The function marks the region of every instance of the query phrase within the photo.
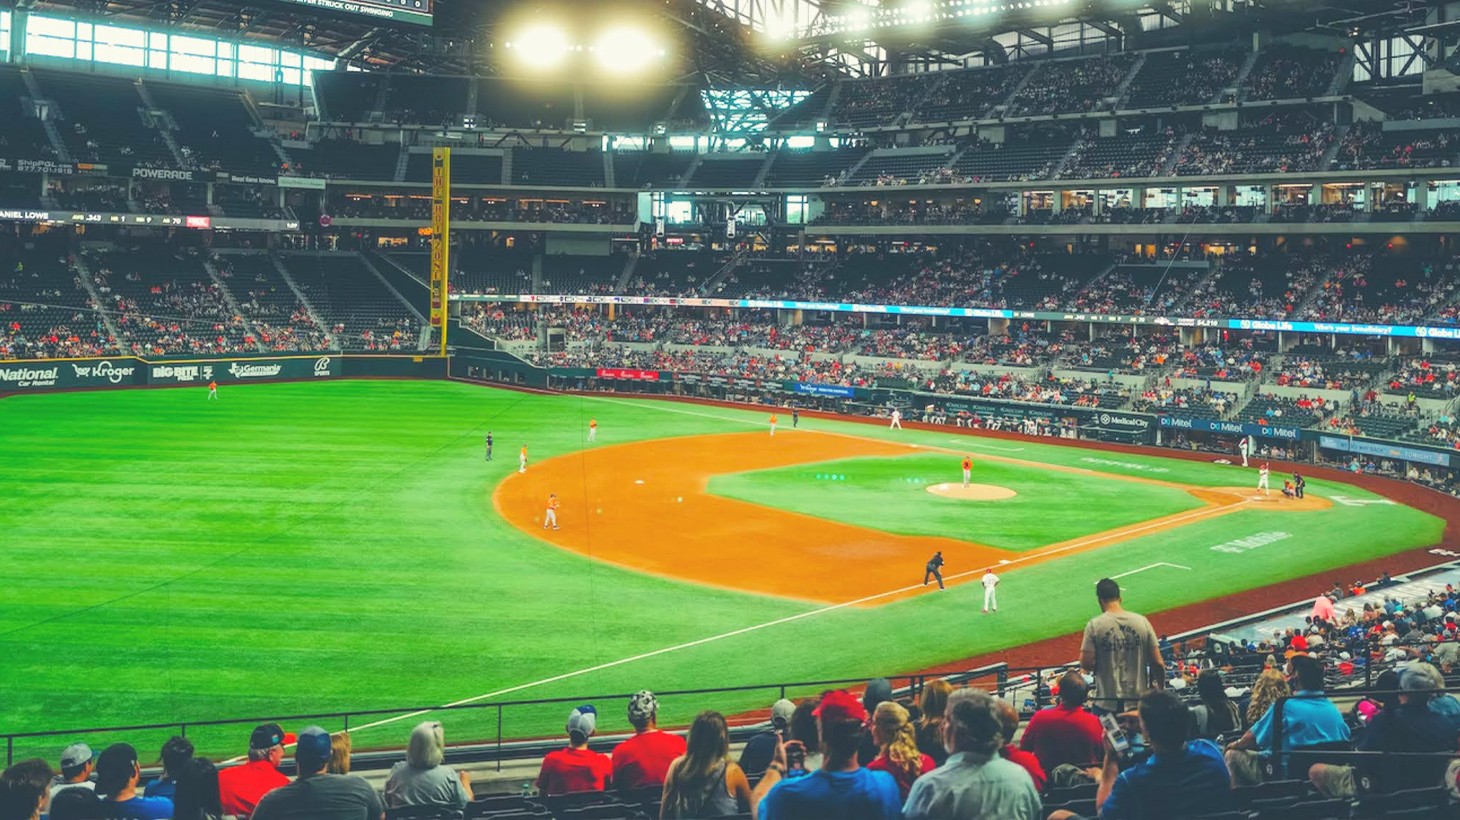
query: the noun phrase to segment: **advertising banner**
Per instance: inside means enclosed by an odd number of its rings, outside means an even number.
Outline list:
[[[1144,435],[1154,428],[1156,422],[1152,416],[1127,412],[1118,412],[1099,410],[1087,410],[1089,416],[1085,420],[1085,424],[1109,431],[1129,434]]]
[[[796,382],[789,382],[788,387],[795,393],[806,395],[841,398],[854,398],[856,393],[855,388],[848,386],[819,384]]]
[[[1301,439],[1301,430],[1297,428],[1224,421],[1165,416],[1159,416],[1159,423],[1162,428],[1237,435],[1246,435],[1295,441]]]
[[[153,385],[205,384],[215,379],[221,383],[291,379],[318,379],[342,376],[342,357],[335,355],[285,358],[260,358],[162,362],[148,365],[147,383]]]
[[[1402,460],[1448,468],[1452,462],[1451,456],[1447,453],[1392,444],[1380,441],[1337,436],[1319,435],[1319,445],[1324,448],[1365,455]]]
[[[655,370],[624,368],[597,368],[595,372],[596,378],[605,379],[631,380],[642,381],[659,381],[661,377],[660,371]]]

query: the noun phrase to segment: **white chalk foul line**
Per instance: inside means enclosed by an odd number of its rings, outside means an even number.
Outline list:
[[[1123,573],[1111,576],[1112,579],[1117,579],[1149,570],[1161,567],[1167,567],[1190,571],[1191,567],[1164,562],[1158,562],[1133,570]]]

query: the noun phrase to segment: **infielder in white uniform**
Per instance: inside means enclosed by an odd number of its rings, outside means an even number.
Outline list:
[[[899,409],[895,409],[892,411],[891,418],[890,429],[902,429],[901,420],[902,417]]]
[[[984,595],[983,612],[997,611],[996,588],[1000,580],[993,572],[990,567],[981,580],[984,590]]]
[[[1242,466],[1249,467],[1248,458],[1251,447],[1251,438],[1248,436],[1243,436],[1239,441],[1239,450],[1242,460]]]
[[[1265,495],[1269,495],[1269,467],[1267,462],[1263,462],[1259,469],[1259,477],[1257,486]]]

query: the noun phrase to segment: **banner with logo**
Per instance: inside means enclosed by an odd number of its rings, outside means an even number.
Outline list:
[[[1248,435],[1258,437],[1296,441],[1302,438],[1302,431],[1298,428],[1285,427],[1228,421],[1210,420],[1168,416],[1159,416],[1159,423],[1162,428],[1237,435]]]
[[[319,356],[181,361],[153,363],[148,366],[147,384],[154,386],[200,384],[217,381],[221,384],[254,381],[285,380],[306,380],[339,377],[342,373],[342,358],[337,355]]]
[[[856,398],[856,389],[849,386],[820,384],[796,382],[788,382],[788,387],[793,393],[815,396],[841,398]]]
[[[595,378],[642,381],[659,381],[661,377],[660,371],[656,370],[625,368],[597,368],[595,372]]]
[[[1401,460],[1449,468],[1452,462],[1451,454],[1443,452],[1397,445],[1368,439],[1325,435],[1319,435],[1319,443],[1320,447],[1356,454]]]
[[[136,386],[144,383],[142,363],[133,357],[70,361],[0,362],[0,393],[41,390],[99,388],[118,386]]]

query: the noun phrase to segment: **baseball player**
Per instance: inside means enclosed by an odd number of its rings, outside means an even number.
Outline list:
[[[1306,479],[1295,471],[1292,477],[1292,481],[1294,488],[1295,498],[1300,499],[1305,498]]]
[[[560,529],[557,519],[557,511],[559,504],[558,497],[554,494],[550,494],[547,503],[547,507],[545,511],[544,524],[545,529],[551,526],[551,529],[556,530]]]
[[[793,406],[792,411],[793,429],[799,427],[799,408]]]
[[[971,480],[971,469],[973,465],[971,456],[965,455],[961,462],[963,481],[963,488],[969,488]]]
[[[493,434],[489,431],[485,437],[485,460],[489,462],[493,460],[493,449],[494,441]]]
[[[215,379],[208,384],[209,391],[208,396],[208,400],[218,400],[218,395],[217,390],[218,386]]]
[[[592,442],[596,441],[597,424],[596,419],[590,419],[588,430],[587,441]]]
[[[996,587],[1001,580],[993,572],[992,568],[989,568],[980,580],[984,590],[984,595],[983,612],[987,613],[991,611],[997,612]]]
[[[1244,435],[1239,441],[1238,446],[1242,461],[1242,467],[1248,467],[1248,457],[1251,450],[1251,437]]]
[[[902,417],[900,409],[893,408],[891,415],[890,429],[902,429],[901,421]]]
[[[778,419],[776,413],[772,412],[769,417],[769,426],[770,436],[774,436]]]
[[[1269,466],[1267,462],[1263,462],[1259,468],[1258,489],[1262,490],[1264,495],[1269,495]]]
[[[930,577],[936,579],[940,589],[946,589],[941,573],[941,566],[945,563],[940,551],[938,551],[925,563],[925,575],[923,583],[924,587],[928,584]]]
[[[526,444],[522,444],[519,454],[519,473],[525,473],[527,464],[528,454],[528,448]]]

